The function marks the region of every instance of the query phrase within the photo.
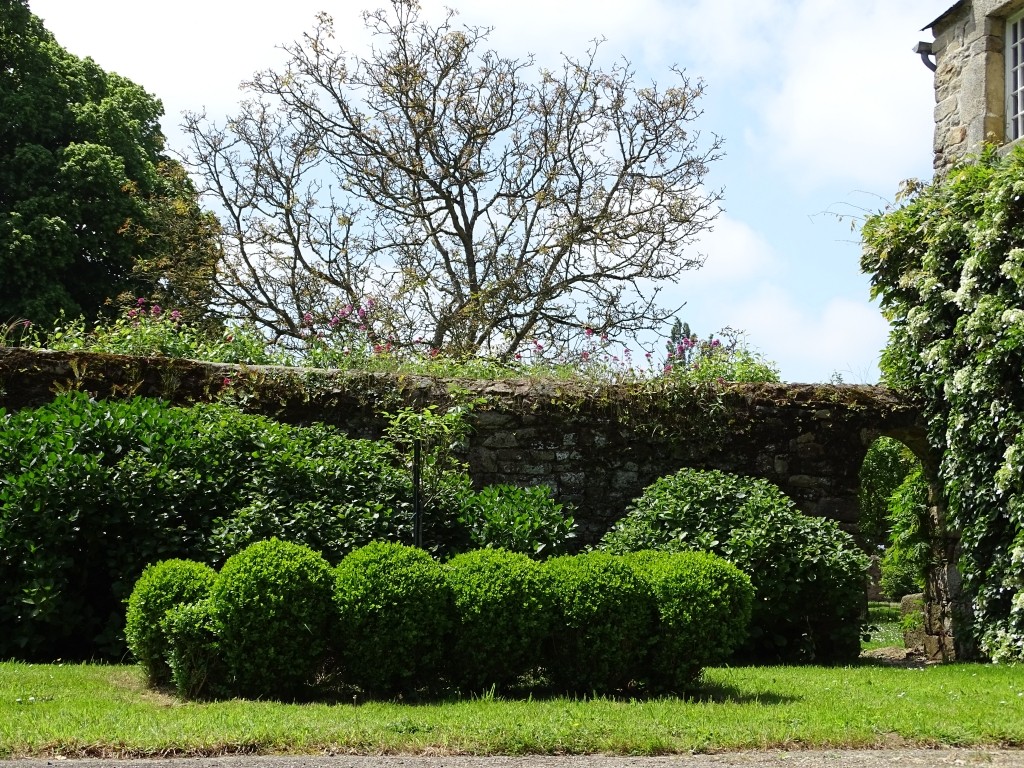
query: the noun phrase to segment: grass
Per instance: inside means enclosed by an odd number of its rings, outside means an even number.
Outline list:
[[[244,753],[282,753],[581,754],[663,754],[740,749],[924,746],[1024,746],[1024,670],[994,665],[940,665],[912,670],[861,663],[848,667],[776,667],[718,668],[707,670],[703,687],[689,700],[670,698],[643,700],[590,699],[504,700],[490,696],[428,704],[383,703],[307,704],[244,701],[185,703],[146,689],[136,667],[84,665],[31,665],[12,662],[0,664],[0,758],[36,756],[128,757]]]
[[[902,648],[904,645],[902,628],[900,622],[896,621],[889,621],[873,624],[873,630],[870,635],[870,639],[862,644],[862,650],[872,650],[887,647],[897,647]]]

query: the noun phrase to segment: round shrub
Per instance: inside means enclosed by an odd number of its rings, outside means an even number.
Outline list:
[[[524,554],[495,549],[484,549],[458,555],[444,565],[444,572],[453,594],[455,609],[454,639],[449,659],[451,677],[462,689],[479,690],[493,685],[504,686],[541,663],[541,648],[552,627],[554,602],[550,577],[539,565]]]
[[[184,699],[215,698],[228,695],[227,672],[218,637],[217,626],[211,599],[176,606],[167,611],[160,624],[168,646],[167,662],[170,670],[170,676],[179,697]]]
[[[747,575],[720,557],[702,552],[661,552],[647,550],[626,555],[625,559],[647,583],[655,597],[658,613],[658,620],[650,653],[651,684],[653,689],[683,691],[698,678],[702,667],[725,661],[746,637],[753,603],[753,588]]]
[[[343,679],[372,695],[389,695],[414,692],[418,688],[436,686],[441,677],[453,615],[452,594],[440,565],[423,550],[395,543],[377,542],[350,552],[337,567],[334,594],[337,613],[336,639]]]
[[[125,627],[125,638],[129,649],[142,666],[151,685],[165,684],[171,682],[171,670],[167,662],[168,643],[160,624],[168,610],[182,604],[191,603],[208,597],[217,573],[207,565],[189,560],[171,559],[147,566],[136,583],[128,600]]]
[[[656,481],[629,507],[626,517],[603,537],[600,549],[618,554],[647,549],[674,551],[695,550],[713,552],[737,566],[749,576],[756,592],[749,636],[738,654],[754,661],[833,662],[854,659],[859,653],[861,632],[865,617],[868,558],[835,522],[803,515],[777,487],[765,480],[738,476],[718,471],[684,470]]]
[[[556,624],[553,629],[548,654],[548,671],[554,684],[565,691],[598,692],[622,689],[644,677],[644,664],[655,623],[655,606],[653,594],[644,580],[639,577],[633,568],[621,559],[602,552],[591,552],[586,554],[559,557],[545,561],[542,566],[552,579],[556,603]]]
[[[323,556],[301,545],[272,539],[253,544],[227,560],[213,586],[211,594],[213,616],[216,623],[232,694],[254,697],[290,698],[303,695],[321,666],[328,649],[328,637],[333,624],[332,569]]]

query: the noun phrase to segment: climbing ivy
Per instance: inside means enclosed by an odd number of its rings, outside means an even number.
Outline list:
[[[871,275],[872,288],[893,328],[883,359],[886,383],[911,390],[923,399],[931,444],[943,452],[939,474],[946,487],[950,524],[960,529],[962,540],[961,572],[974,615],[974,635],[982,651],[998,661],[1024,660],[1024,375],[1024,150],[1018,149],[1002,159],[991,150],[930,184],[909,184],[899,207],[869,218],[864,224],[862,268]]]

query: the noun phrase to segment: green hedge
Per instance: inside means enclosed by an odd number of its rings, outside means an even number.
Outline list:
[[[343,679],[373,694],[388,695],[437,685],[442,676],[453,618],[453,596],[440,565],[424,551],[396,543],[376,542],[352,552],[337,566],[334,596],[338,620],[334,634]]]
[[[749,576],[756,592],[749,637],[738,653],[746,659],[765,662],[840,662],[858,657],[864,616],[868,558],[835,522],[803,516],[783,493],[768,481],[713,471],[686,469],[655,481],[629,508],[626,517],[602,538],[600,549],[619,554],[648,549],[671,551],[710,551],[733,563]]]
[[[226,561],[211,589],[212,619],[221,644],[231,693],[244,696],[293,698],[307,695],[327,656],[330,634],[335,624],[333,593],[333,570],[323,557],[304,546],[274,539],[253,544]]]
[[[550,677],[558,689],[582,693],[615,691],[639,682],[645,677],[649,648],[654,636],[656,613],[655,596],[645,580],[625,561],[602,552],[589,552],[582,555],[557,557],[543,562],[543,567],[553,582],[556,605],[556,625],[548,644],[547,667]]]
[[[697,680],[703,667],[726,661],[747,636],[754,593],[749,577],[737,568],[721,558],[707,553],[695,552],[674,553],[646,550],[626,555],[625,559],[648,585],[655,597],[658,618],[651,645],[649,661],[650,687],[655,690],[685,691]]]
[[[167,659],[169,648],[161,623],[169,609],[208,598],[217,573],[207,565],[188,560],[172,559],[148,566],[136,583],[128,600],[125,627],[125,636],[129,650],[142,665],[152,685],[171,683],[171,671]]]
[[[60,396],[44,407],[0,415],[0,627],[0,657],[33,660],[108,658],[114,660],[124,657],[123,604],[132,585],[148,564],[178,557],[217,566],[250,544],[274,537],[311,547],[336,565],[346,554],[373,541],[413,541],[412,484],[406,456],[388,441],[355,440],[328,426],[292,427],[221,404],[176,408],[157,400],[95,401],[78,392]],[[544,488],[473,493],[463,472],[442,472],[424,510],[426,544],[446,557],[475,546],[504,545],[543,555],[563,547],[573,525]]]
[[[147,570],[133,593],[149,600],[138,616],[158,614],[158,605],[171,605],[155,623],[169,677],[182,698],[250,697],[284,699],[361,695],[415,697],[453,690],[472,695],[499,687],[527,692],[604,693],[683,691],[692,685],[705,665],[721,661],[743,635],[752,592],[747,576],[711,554],[643,552],[620,558],[598,552],[534,562],[522,554],[490,549],[461,554],[443,566],[424,551],[394,543],[374,543],[349,554],[335,570],[308,548],[277,540],[255,543],[227,561],[203,599],[175,602],[190,573],[201,594],[208,583],[201,564],[164,563]],[[147,670],[159,651],[146,650]],[[163,679],[150,673],[151,684]]]
[[[484,549],[458,555],[444,565],[445,576],[453,594],[455,611],[454,636],[447,658],[449,676],[459,688],[476,692],[493,686],[506,687],[541,665],[543,644],[552,634],[555,624],[555,601],[552,579],[538,563],[521,554],[495,549]]]

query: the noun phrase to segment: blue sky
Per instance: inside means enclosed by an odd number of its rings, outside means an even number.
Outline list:
[[[779,365],[784,381],[825,381],[838,372],[849,383],[874,383],[888,327],[869,299],[868,279],[858,271],[859,234],[834,216],[877,211],[893,198],[901,179],[931,175],[933,94],[931,73],[911,50],[916,41],[932,39],[919,29],[943,12],[953,0],[488,0],[422,0],[427,18],[440,18],[443,6],[455,7],[464,23],[494,27],[490,43],[502,54],[519,57],[534,53],[539,64],[556,65],[559,53],[582,54],[592,39],[603,36],[603,62],[623,55],[633,61],[640,82],[669,82],[672,63],[707,82],[703,116],[695,127],[724,137],[726,156],[711,168],[708,186],[725,188],[724,213],[695,249],[707,257],[705,266],[664,291],[665,304],[686,304],[678,315],[703,336],[726,326],[744,330],[749,344]],[[255,71],[280,64],[284,56],[276,47],[311,29],[318,10],[332,14],[341,44],[356,51],[366,43],[358,12],[384,4],[373,0],[290,0],[286,3],[257,0],[179,0],[163,3],[129,0],[29,0],[32,9],[65,47],[137,82],[162,100],[167,114],[162,124],[171,149],[185,149],[178,127],[182,110],[205,110],[214,119],[232,113],[240,98],[239,83]]]

